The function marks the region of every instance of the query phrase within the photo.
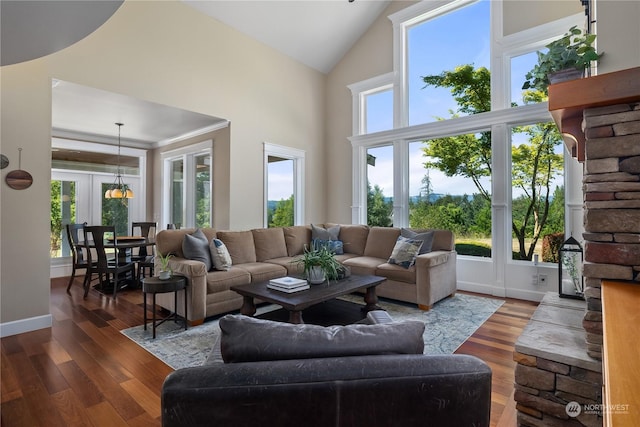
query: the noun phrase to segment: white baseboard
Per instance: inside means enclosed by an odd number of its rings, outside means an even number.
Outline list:
[[[23,333],[51,327],[52,325],[52,318],[51,313],[47,315],[39,316],[10,322],[0,323],[0,338],[6,337]]]
[[[506,297],[538,302],[542,300],[546,292],[518,289],[499,287],[481,283],[465,282],[458,281],[457,286],[458,290],[479,293],[503,298]]]

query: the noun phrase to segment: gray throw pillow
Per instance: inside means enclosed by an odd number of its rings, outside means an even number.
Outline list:
[[[197,229],[194,233],[185,235],[182,244],[182,250],[186,259],[201,261],[205,264],[207,271],[212,270],[212,261],[208,242],[207,238],[201,229]]]
[[[401,228],[401,236],[407,238],[414,240],[419,240],[424,241],[420,249],[419,254],[420,255],[427,253],[432,251],[433,242],[434,238],[434,231],[429,231],[421,233],[417,233],[411,230],[405,228]]]
[[[226,315],[219,320],[219,325],[222,332],[221,339],[221,354],[225,363],[335,357],[392,354],[422,354],[424,347],[423,335],[425,327],[424,323],[419,321],[404,321],[370,325],[360,324],[326,327],[308,324],[292,324],[259,319],[241,315]]]
[[[311,224],[312,234],[312,239],[327,240],[339,240],[338,238],[340,230],[340,225],[336,225],[327,229]]]

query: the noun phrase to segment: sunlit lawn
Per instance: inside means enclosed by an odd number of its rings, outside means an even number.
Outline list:
[[[462,255],[489,256],[492,242],[490,238],[456,238],[456,245],[458,249],[458,253]],[[535,253],[542,257],[542,239],[539,239],[536,245]],[[512,239],[512,250],[517,253],[519,250],[519,244],[517,239]],[[531,241],[531,239],[525,239],[526,249]]]

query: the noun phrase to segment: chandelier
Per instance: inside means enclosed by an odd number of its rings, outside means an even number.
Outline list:
[[[117,171],[116,178],[113,184],[110,188],[106,190],[104,197],[108,199],[110,198],[119,199],[129,199],[134,197],[134,194],[132,190],[128,188],[128,185],[124,184],[122,180],[120,165],[120,157],[121,143],[120,136],[121,126],[123,126],[123,123],[115,123],[118,127],[118,148],[117,167]]]

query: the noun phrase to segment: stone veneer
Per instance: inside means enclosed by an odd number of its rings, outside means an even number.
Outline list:
[[[585,262],[583,270],[587,308],[582,325],[586,331],[587,353],[593,357],[602,360],[602,332],[601,281],[605,279],[632,281],[640,283],[640,102],[584,110],[583,127],[586,139],[583,188],[584,194]]]
[[[546,294],[519,338],[515,346],[514,359],[517,363],[515,371],[515,394],[518,426],[537,427],[572,426],[602,426],[602,419],[598,410],[602,400],[602,363],[588,355],[582,323],[586,305],[585,301],[560,298],[557,293],[551,292]],[[567,405],[571,402],[576,402],[585,409],[576,417],[570,417],[567,411]]]
[[[640,101],[584,110],[585,157],[583,186],[584,200],[584,255],[585,301],[562,299],[552,292],[546,295],[515,345],[514,359],[517,363],[515,373],[515,395],[518,426],[602,426],[602,417],[598,409],[602,402],[602,355],[603,333],[601,291],[601,280],[621,280],[640,284]],[[583,408],[594,408],[575,417],[569,416],[566,409],[569,402],[576,402]]]

